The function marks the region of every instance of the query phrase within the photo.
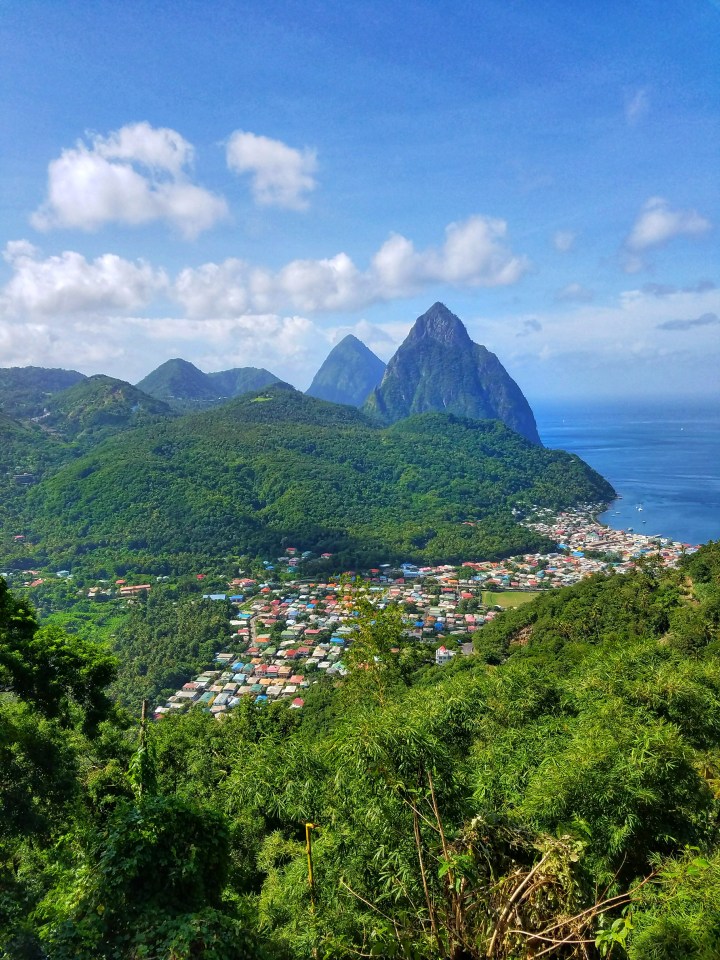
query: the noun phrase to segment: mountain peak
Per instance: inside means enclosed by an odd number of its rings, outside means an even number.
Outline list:
[[[164,401],[177,410],[199,409],[205,406],[216,404],[247,392],[258,390],[271,383],[277,382],[278,378],[268,371],[251,367],[234,369],[207,374],[190,362],[179,357],[165,362],[138,383],[138,388],[157,399]]]
[[[414,414],[435,411],[479,419],[498,419],[536,445],[541,443],[534,417],[525,397],[494,354],[472,341],[462,321],[443,304],[438,302],[417,319],[409,334],[389,362],[381,383],[370,395],[366,404],[366,410],[388,424]]]
[[[317,372],[307,392],[309,396],[337,403],[360,407],[373,389],[380,383],[386,366],[365,344],[352,334],[347,334],[331,351]]]
[[[408,338],[410,340],[419,340],[423,338],[429,338],[443,344],[452,345],[470,345],[472,341],[462,321],[441,302],[435,302],[424,314],[417,318]]]

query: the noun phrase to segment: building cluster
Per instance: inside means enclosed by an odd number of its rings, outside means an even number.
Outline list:
[[[606,570],[611,566],[618,572],[628,572],[643,558],[652,556],[657,558],[663,565],[675,566],[683,555],[698,550],[697,546],[678,542],[658,535],[649,536],[630,529],[617,530],[599,523],[593,516],[583,512],[569,511],[557,515],[546,509],[538,512],[528,526],[557,543],[558,554],[547,559],[556,559],[559,553],[562,559],[561,570],[574,582],[590,574]]]
[[[499,612],[482,607],[480,584],[460,583],[452,569],[447,569],[432,586],[422,587],[419,581],[404,582],[377,577],[370,581],[261,585],[250,579],[232,581],[229,586],[257,592],[248,600],[244,594],[207,594],[205,599],[230,602],[233,612],[228,624],[230,635],[211,668],[187,683],[154,712],[157,716],[196,705],[218,715],[233,709],[245,696],[262,703],[282,699],[290,700],[290,707],[303,707],[303,692],[321,677],[340,678],[347,672],[342,660],[355,632],[356,598],[358,590],[379,608],[393,602],[402,603],[407,638],[435,646],[450,637],[465,654],[472,650],[471,634]],[[436,653],[436,662],[444,663],[457,651],[440,646]],[[460,602],[474,602],[477,612],[464,612]]]
[[[303,707],[305,690],[323,676],[336,680],[346,674],[343,659],[355,629],[356,597],[358,590],[378,607],[397,602],[403,611],[407,640],[433,645],[436,663],[444,664],[459,652],[472,652],[471,635],[503,610],[503,592],[514,591],[516,596],[570,585],[591,574],[611,570],[628,572],[644,557],[653,556],[665,565],[675,565],[683,554],[698,548],[666,539],[605,527],[588,512],[570,511],[557,515],[540,509],[526,524],[555,543],[553,552],[524,554],[501,561],[469,560],[461,564],[419,567],[407,562],[394,569],[386,564],[332,581],[315,583],[302,578],[302,564],[311,554],[294,547],[287,548],[285,556],[262,564],[262,578],[240,577],[229,582],[227,593],[204,593],[204,599],[229,602],[228,636],[217,639],[220,651],[211,667],[187,683],[156,710],[156,716],[196,706],[217,714],[227,713],[248,696],[259,703],[287,699],[293,708]],[[120,578],[113,585],[105,581],[80,592],[88,598],[98,600],[121,599],[133,603],[167,575],[137,585]],[[53,578],[28,569],[24,586],[34,588]],[[71,581],[71,571],[59,569],[54,577]],[[278,582],[277,568],[283,571],[282,582]]]
[[[556,542],[556,550],[547,554],[527,554],[502,561],[468,561],[458,566],[417,567],[408,562],[392,572],[387,566],[375,568],[349,582],[312,583],[298,579],[284,584],[259,583],[250,577],[231,581],[228,587],[244,593],[204,595],[207,599],[230,602],[236,611],[229,623],[231,637],[211,669],[192,680],[155,711],[157,716],[195,704],[215,714],[228,712],[246,696],[262,702],[289,698],[292,707],[303,707],[303,692],[321,676],[336,678],[344,675],[343,655],[352,641],[355,599],[358,588],[377,606],[398,602],[403,610],[407,638],[435,646],[435,662],[441,666],[459,652],[471,653],[471,635],[502,611],[502,591],[534,592],[573,584],[587,575],[612,569],[622,572],[630,570],[643,557],[656,556],[665,564],[674,565],[683,553],[695,548],[665,539],[606,528],[587,513],[567,512],[558,516],[540,512],[528,525]],[[270,576],[271,563],[264,564]]]

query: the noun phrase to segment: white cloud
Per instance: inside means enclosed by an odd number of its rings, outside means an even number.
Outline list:
[[[489,287],[509,285],[517,282],[529,267],[529,261],[523,257],[512,256],[504,244],[507,234],[507,223],[502,220],[478,216],[473,216],[463,222],[450,224],[446,229],[446,243],[435,259],[435,270],[430,270],[427,276],[447,283]],[[419,279],[425,281],[421,271]]]
[[[574,246],[576,238],[576,234],[572,231],[568,230],[560,230],[555,232],[553,239],[553,244],[556,250],[560,252],[569,252]]]
[[[698,236],[710,230],[712,225],[709,220],[702,216],[694,210],[674,210],[670,208],[668,201],[661,197],[651,197],[645,204],[626,241],[626,247],[631,251],[638,252],[661,245],[678,236]]]
[[[717,389],[717,366],[720,361],[720,341],[717,324],[710,321],[714,315],[720,316],[720,290],[705,287],[701,290],[680,290],[659,298],[652,292],[641,289],[627,290],[615,300],[600,304],[578,303],[531,315],[543,328],[531,336],[517,337],[518,325],[528,318],[511,315],[482,318],[482,337],[474,336],[495,352],[527,395],[538,398],[556,395],[621,396],[644,393],[650,396],[709,392]],[[678,329],[677,318],[698,318],[704,322],[692,324],[692,343],[687,336],[679,346],[677,336],[667,332]],[[471,322],[467,327],[473,336],[475,324]],[[537,363],[544,360],[543,370]]]
[[[601,304],[579,303],[569,308],[565,305],[533,316],[542,328],[531,342],[538,347],[532,355],[537,358],[541,349],[546,348],[544,354],[566,359],[565,377],[580,379],[583,370],[574,371],[568,358],[577,354],[594,357],[605,369],[605,389],[620,389],[623,385],[622,377],[614,372],[614,367],[631,354],[640,355],[649,363],[660,356],[671,358],[667,335],[658,333],[658,325],[663,329],[675,329],[678,317],[705,317],[720,313],[720,289],[680,290],[659,298],[651,291],[643,289],[625,290],[615,301]],[[518,318],[510,316],[483,319],[484,337],[504,362],[528,345],[519,346],[516,335]],[[703,360],[711,356],[717,360],[720,353],[720,342],[715,324],[696,324],[698,341],[704,337]],[[531,356],[528,352],[528,366],[531,367]]]
[[[636,126],[644,117],[648,113],[649,107],[649,95],[648,88],[642,88],[626,96],[625,107],[625,117],[626,121],[629,126]]]
[[[46,202],[32,215],[31,222],[38,230],[45,231],[58,227],[95,231],[106,224],[115,223],[136,226],[156,221],[166,221],[190,239],[228,215],[226,200],[191,182],[189,175],[194,153],[192,146],[176,131],[166,128],[154,128],[144,122],[126,126],[106,137],[91,135],[89,144],[79,141],[74,148],[65,149],[48,167],[48,192]]]
[[[127,331],[121,331],[119,324],[116,330],[109,328],[107,322],[99,323],[90,330],[83,329],[81,324],[66,323],[60,326],[47,322],[17,324],[7,323],[0,318],[0,354],[5,365],[12,366],[36,365],[80,370],[87,373],[105,373],[123,378],[128,377]]]
[[[184,169],[192,165],[194,157],[193,146],[174,130],[167,128],[153,128],[146,122],[126,126],[110,134],[107,138],[96,137],[92,140],[96,154],[111,160],[122,160],[140,164],[153,170],[169,172],[176,177],[182,176]]]
[[[528,259],[513,255],[504,243],[508,229],[504,221],[474,215],[464,222],[448,225],[444,245],[417,251],[411,240],[399,235],[392,235],[374,255],[367,270],[361,271],[347,254],[340,253],[331,258],[293,261],[275,273],[235,259],[182,270],[175,283],[175,295],[190,317],[235,316],[248,312],[277,312],[287,308],[306,312],[353,309],[419,292],[429,285],[438,283],[467,287],[490,287],[510,285],[518,281],[529,267]]]
[[[443,245],[417,251],[411,241],[396,234],[377,251],[367,269],[362,272],[345,253],[318,260],[294,260],[275,272],[235,258],[182,270],[172,282],[164,271],[140,260],[134,262],[108,252],[91,260],[71,249],[46,258],[26,240],[8,242],[3,255],[13,274],[0,292],[0,317],[33,319],[131,311],[167,297],[179,302],[190,320],[239,318],[249,315],[273,315],[347,310],[416,293],[429,285],[448,284],[460,287],[499,286],[514,283],[528,267],[524,258],[514,256],[504,243],[505,223],[476,216],[463,223],[449,224]]]
[[[315,174],[317,169],[316,151],[307,148],[300,150],[290,147],[281,141],[239,130],[233,133],[227,143],[226,154],[227,166],[238,174],[252,174],[252,192],[257,203],[299,210],[306,209],[308,205],[307,194],[316,188]]]
[[[90,261],[77,252],[66,251],[59,255],[42,259],[38,250],[26,241],[14,241],[7,244],[3,256],[12,268],[12,276],[0,293],[0,315],[9,318],[38,318],[81,313],[92,311],[110,312],[135,309],[148,303],[167,286],[167,278],[164,272],[141,261],[132,262],[113,254],[105,254]]]

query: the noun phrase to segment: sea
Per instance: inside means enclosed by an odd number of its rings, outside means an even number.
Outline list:
[[[538,403],[534,407],[539,433],[545,446],[577,454],[611,483],[620,496],[599,519],[612,528],[665,537],[692,545],[720,539],[720,400],[675,400],[650,401]]]

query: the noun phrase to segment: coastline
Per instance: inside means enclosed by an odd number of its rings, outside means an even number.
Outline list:
[[[662,536],[691,546],[720,538],[720,401],[657,400],[652,402],[632,400],[622,404],[600,401],[577,404],[539,403],[534,407],[541,436],[547,446],[576,454],[609,481],[619,495],[596,518],[613,529],[640,531],[650,536]]]

